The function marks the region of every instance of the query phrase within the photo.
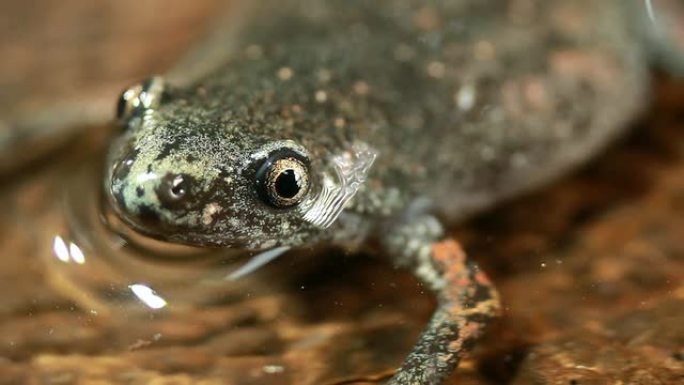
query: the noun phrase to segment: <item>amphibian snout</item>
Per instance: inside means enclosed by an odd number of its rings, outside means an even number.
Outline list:
[[[312,207],[322,176],[317,174],[318,168],[311,161],[307,149],[292,140],[265,135],[255,135],[233,120],[191,104],[184,94],[175,95],[164,90],[162,78],[154,78],[124,91],[119,107],[119,120],[124,131],[110,155],[105,189],[114,209],[129,225],[146,234],[183,243],[235,247],[257,250],[281,246],[292,246],[315,237],[318,228],[304,218],[308,208]]]

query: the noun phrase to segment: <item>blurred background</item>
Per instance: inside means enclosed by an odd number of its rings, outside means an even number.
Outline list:
[[[168,1],[155,0],[140,2],[129,0],[101,3],[79,0],[40,0],[18,1],[7,0],[0,3],[0,174],[10,173],[20,165],[25,165],[56,149],[73,138],[84,127],[101,125],[112,120],[118,97],[124,88],[153,74],[166,73],[199,41],[215,30],[230,9],[230,2],[226,0]]]
[[[151,74],[165,72],[199,39],[215,26],[215,16],[225,14],[229,2],[218,0],[184,1],[180,0],[150,0],[141,2],[133,0],[98,2],[79,0],[35,0],[19,1],[7,0],[0,3],[0,120],[8,121],[25,118],[43,109],[73,109],[80,104],[88,105],[88,116],[101,117],[105,114],[112,114],[119,92],[127,85]]]

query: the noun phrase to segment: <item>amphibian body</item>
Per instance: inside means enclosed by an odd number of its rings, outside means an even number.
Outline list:
[[[271,259],[284,251],[330,244],[349,249],[368,248],[389,257],[393,264],[411,269],[437,296],[440,304],[418,342],[390,384],[442,384],[499,309],[496,293],[474,263],[466,261],[456,242],[449,239],[444,227],[470,214],[549,180],[587,158],[619,132],[642,103],[647,83],[647,51],[638,25],[625,1],[495,1],[469,0],[435,1],[397,0],[384,2],[289,0],[259,3],[240,15],[240,26],[233,39],[217,49],[231,50],[230,58],[189,86],[177,87],[156,76],[125,91],[118,106],[123,133],[113,141],[108,156],[105,188],[112,207],[133,229],[156,238],[184,244],[261,251],[261,260]]]

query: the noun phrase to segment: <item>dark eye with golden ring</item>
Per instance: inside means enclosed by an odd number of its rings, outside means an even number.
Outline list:
[[[146,110],[156,108],[160,103],[164,90],[164,82],[163,77],[155,76],[135,85],[131,86],[122,93],[117,104],[117,118],[122,125],[127,126],[129,121],[134,117],[142,115]]]
[[[277,208],[285,208],[293,206],[301,202],[309,188],[310,182],[310,177],[308,163],[302,156],[290,151],[284,151],[273,155],[267,159],[257,172],[257,189],[261,198],[268,204]]]

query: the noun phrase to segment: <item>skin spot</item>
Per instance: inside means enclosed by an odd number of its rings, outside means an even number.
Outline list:
[[[514,153],[511,158],[511,163],[514,169],[515,168],[521,168],[525,167],[529,164],[529,160],[527,156],[525,154],[521,153]]]
[[[326,100],[327,102],[327,94],[325,91],[321,90],[320,90],[315,93],[315,100],[319,103],[324,103]]]
[[[356,94],[360,95],[364,95],[368,94],[370,90],[370,86],[364,81],[358,81],[353,84],[353,89]]]
[[[446,71],[446,67],[444,63],[438,61],[434,61],[430,63],[429,63],[427,67],[427,72],[429,76],[438,79],[440,79],[444,77]]]
[[[334,122],[334,126],[337,128],[342,128],[344,127],[346,123],[344,118],[338,117],[339,118],[335,118]]]
[[[277,72],[277,76],[280,80],[285,81],[290,80],[294,75],[294,71],[289,67],[281,67]]]
[[[475,58],[480,61],[488,61],[493,59],[496,54],[496,50],[493,44],[488,41],[484,40],[476,43],[474,49]]]
[[[526,81],[524,85],[524,94],[526,101],[532,108],[540,110],[547,109],[550,105],[550,100],[547,88],[543,81],[537,78],[533,78]]]
[[[480,151],[480,155],[483,160],[487,162],[494,160],[496,156],[496,153],[494,149],[490,146],[482,146],[481,150]]]
[[[207,204],[204,208],[202,214],[202,223],[205,225],[209,225],[214,222],[214,215],[219,212],[222,208],[218,203],[214,202]]]
[[[475,87],[471,84],[464,84],[454,96],[454,101],[458,108],[463,111],[468,111],[474,107],[476,100],[477,95]]]
[[[421,29],[426,31],[433,30],[439,27],[440,23],[440,19],[436,9],[426,6],[416,12],[413,16],[413,21],[416,26]]]
[[[328,83],[332,78],[332,73],[330,70],[326,69],[320,69],[317,74],[318,80],[322,83]]]
[[[270,240],[266,241],[260,246],[264,249],[269,249],[275,247],[277,243],[273,240]]]

